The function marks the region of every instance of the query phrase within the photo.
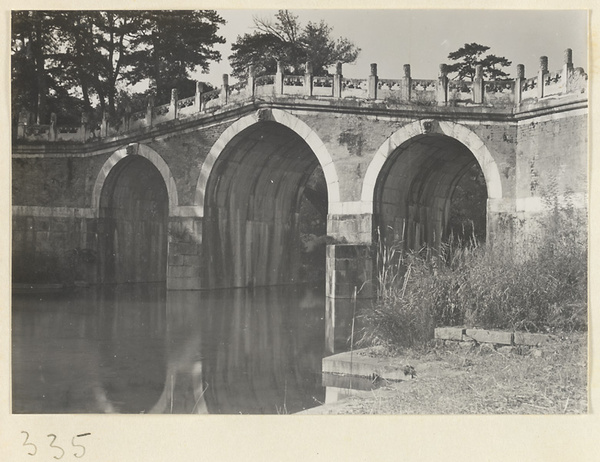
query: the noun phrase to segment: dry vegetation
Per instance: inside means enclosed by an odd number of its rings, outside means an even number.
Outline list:
[[[525,351],[502,352],[487,346],[479,346],[466,349],[460,346],[432,346],[424,350],[410,350],[391,360],[415,365],[418,374],[415,378],[393,383],[383,383],[381,387],[369,392],[362,392],[334,404],[324,406],[318,412],[336,414],[578,414],[587,412],[587,343],[585,334],[577,333],[564,337],[557,337],[546,346]]]

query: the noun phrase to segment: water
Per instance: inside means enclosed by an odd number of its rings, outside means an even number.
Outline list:
[[[14,294],[12,317],[12,413],[168,413],[267,414],[292,413],[315,406],[325,401],[325,389],[322,385],[321,360],[324,356],[347,349],[352,310],[351,302],[327,299],[321,287],[298,286],[204,291],[166,291],[162,285],[137,284],[99,288],[79,289],[71,292]]]

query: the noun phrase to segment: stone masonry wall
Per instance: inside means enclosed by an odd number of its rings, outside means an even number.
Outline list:
[[[560,197],[570,196],[580,209],[586,210],[585,193],[587,186],[587,108],[567,112],[551,111],[536,117],[494,115],[494,108],[463,108],[454,112],[449,108],[432,108],[428,114],[387,112],[378,106],[335,110],[321,107],[317,110],[299,109],[291,105],[285,110],[310,128],[332,158],[338,185],[341,208],[329,213],[329,232],[346,243],[370,245],[372,235],[372,215],[364,208],[362,187],[369,167],[379,149],[398,130],[425,117],[434,120],[448,120],[467,129],[483,142],[492,156],[500,176],[502,199],[488,206],[488,231],[494,236],[507,231],[502,229],[511,218],[521,218],[541,213],[544,195],[556,193]],[[79,149],[74,144],[34,146],[14,145],[12,173],[13,229],[13,273],[15,282],[35,279],[62,278],[75,266],[87,265],[97,249],[94,226],[97,212],[92,209],[92,191],[101,168],[114,152],[132,141],[147,145],[163,159],[172,175],[178,198],[177,208],[194,205],[198,180],[203,164],[215,142],[232,123],[256,111],[255,107],[242,107],[221,120],[206,117],[196,125],[188,123],[176,132],[179,121],[173,121],[173,130],[136,136],[135,141],[123,137],[121,146],[113,141],[114,149],[99,144],[97,151]],[[192,280],[209,271],[198,249],[202,240],[202,217],[174,211],[170,219],[169,275],[180,280],[172,288],[191,288]],[[80,263],[66,263],[67,256],[82,251],[87,255]],[[93,268],[79,271],[82,277],[93,282],[97,276]],[[180,245],[195,245],[198,253],[178,251]],[[332,256],[330,269],[340,266]],[[511,240],[519,233],[510,228]],[[182,228],[191,230],[187,235]]]
[[[521,120],[518,124],[516,213],[517,221],[514,226],[519,230],[514,241],[532,248],[548,228],[547,217],[561,209],[561,216],[567,217],[573,227],[579,229],[580,236],[585,240],[587,227],[587,189],[588,185],[587,164],[587,115],[580,111],[579,115],[564,117],[558,114]],[[551,218],[552,222],[557,225],[556,218]]]

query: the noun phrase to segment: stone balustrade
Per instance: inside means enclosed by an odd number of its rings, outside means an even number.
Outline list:
[[[176,90],[172,90],[171,101],[167,104],[155,106],[153,96],[148,97],[147,109],[133,113],[126,106],[122,120],[110,124],[105,113],[100,124],[91,124],[83,114],[79,126],[58,126],[55,113],[51,115],[50,125],[30,124],[31,114],[20,114],[18,124],[17,139],[31,141],[65,141],[84,142],[112,137],[149,128],[163,123],[204,113],[210,113],[230,104],[262,99],[285,98],[348,99],[385,102],[389,105],[408,106],[446,106],[514,108],[518,110],[524,104],[535,103],[545,98],[556,98],[565,95],[584,94],[587,99],[587,75],[582,68],[573,68],[571,49],[566,49],[564,56],[563,68],[554,72],[548,71],[548,59],[544,55],[540,59],[540,65],[537,75],[526,79],[524,65],[517,65],[517,78],[497,81],[484,80],[482,66],[477,66],[473,81],[448,79],[446,64],[440,64],[438,79],[412,79],[410,65],[403,65],[404,77],[397,79],[380,78],[377,73],[377,63],[370,64],[370,75],[366,78],[343,78],[341,62],[337,64],[335,74],[328,76],[314,76],[311,63],[306,63],[306,75],[285,75],[282,63],[278,63],[276,74],[256,76],[253,67],[249,68],[248,79],[230,86],[228,74],[223,74],[223,82],[220,89],[205,91],[203,83],[197,82],[195,95],[180,99]]]

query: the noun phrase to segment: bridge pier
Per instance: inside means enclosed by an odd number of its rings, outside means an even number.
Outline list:
[[[332,298],[347,299],[352,298],[355,293],[357,298],[371,298],[375,291],[373,287],[373,271],[372,246],[368,244],[336,244],[327,246],[326,265],[326,296]]]
[[[169,223],[169,234],[167,268],[167,288],[170,290],[197,290],[202,289],[203,262],[202,259],[202,219],[193,217],[187,218],[171,217]]]

